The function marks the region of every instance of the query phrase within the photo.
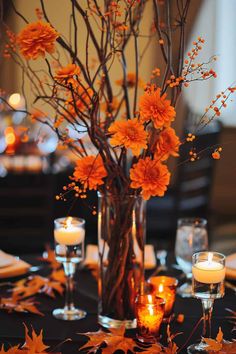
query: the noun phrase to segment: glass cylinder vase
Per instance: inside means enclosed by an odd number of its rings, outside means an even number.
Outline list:
[[[100,267],[98,288],[99,296],[98,321],[103,326],[107,328],[116,328],[125,325],[126,328],[133,328],[136,326],[135,317],[135,299],[138,292],[144,284],[144,253],[146,226],[146,203],[141,196],[125,195],[99,194],[98,213],[98,232],[99,254]]]

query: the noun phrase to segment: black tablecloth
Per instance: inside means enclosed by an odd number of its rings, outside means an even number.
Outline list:
[[[32,325],[37,332],[43,328],[43,332],[44,342],[53,348],[59,343],[64,341],[67,337],[73,340],[65,343],[56,350],[60,351],[64,354],[69,354],[78,353],[80,347],[87,341],[85,336],[78,334],[90,331],[95,331],[99,329],[97,322],[97,287],[96,282],[88,269],[81,269],[76,276],[77,284],[75,295],[75,302],[77,306],[87,311],[87,317],[79,321],[63,321],[55,319],[52,315],[52,310],[59,307],[63,307],[65,298],[58,296],[55,299],[46,297],[45,295],[38,295],[37,299],[40,303],[39,308],[46,315],[42,317],[31,314],[7,313],[0,310],[0,344],[10,344],[23,343],[24,333],[24,328],[23,323],[25,323],[28,327]],[[174,321],[171,325],[172,333],[181,332],[183,333],[175,338],[180,348],[190,335],[191,331],[202,315],[201,302],[195,299],[184,299],[177,296],[175,307],[175,314],[183,313],[185,317],[184,322],[180,324]],[[226,289],[225,298],[215,301],[212,327],[213,337],[217,334],[220,325],[224,333],[225,339],[232,339],[233,335],[232,330],[232,325],[226,317],[229,315],[225,308],[236,310],[236,294],[231,290]],[[192,343],[199,339],[201,334],[201,324],[189,342]],[[35,257],[25,258],[33,264],[38,264]],[[39,274],[47,274],[47,265]],[[182,349],[180,353],[186,353],[186,349]],[[134,331],[131,330],[129,334],[134,336]],[[164,336],[162,339],[164,344],[165,339]],[[163,334],[166,329],[163,328]]]

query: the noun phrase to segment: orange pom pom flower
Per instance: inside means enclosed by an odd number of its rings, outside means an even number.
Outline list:
[[[39,21],[35,23],[27,24],[17,36],[17,43],[19,46],[21,54],[28,60],[31,59],[36,59],[40,56],[45,57],[46,52],[49,53],[53,53],[55,50],[55,42],[59,35],[57,31],[48,23],[43,22]]]
[[[173,128],[169,127],[167,128],[166,128],[160,133],[156,148],[155,157],[155,158],[159,159],[163,161],[165,160],[171,155],[175,157],[179,156],[178,151],[179,151],[180,141]]]
[[[80,69],[76,64],[68,64],[67,66],[63,67],[60,68],[56,70],[56,74],[54,77],[55,80],[61,83],[74,83],[74,76],[78,76],[79,75],[81,70]]]
[[[170,104],[170,100],[166,100],[166,94],[161,96],[161,92],[160,87],[156,89],[151,89],[150,91],[146,91],[143,96],[141,96],[139,105],[141,121],[144,122],[152,120],[155,128],[160,129],[158,128],[168,127],[174,119],[176,115],[175,109]]]
[[[112,124],[111,125],[108,130],[113,136],[110,141],[112,146],[118,146],[122,145],[127,148],[131,149],[134,156],[139,156],[141,150],[147,148],[147,133],[144,129],[144,127],[137,118],[133,118],[135,119],[124,121],[117,121]]]
[[[130,171],[131,184],[131,188],[137,189],[142,188],[142,195],[145,200],[147,200],[152,196],[163,196],[166,190],[170,180],[170,173],[168,170],[167,166],[163,164],[157,160],[151,160],[149,156],[147,158],[139,160],[137,164],[134,164]]]
[[[107,172],[104,166],[102,159],[100,155],[96,156],[92,155],[90,155],[77,160],[75,169],[73,175],[75,181],[79,181],[83,185],[85,189],[87,188],[91,190],[91,189],[95,189],[96,190],[98,186],[104,184],[103,178],[107,177]]]

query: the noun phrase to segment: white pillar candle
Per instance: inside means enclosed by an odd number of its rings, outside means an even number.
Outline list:
[[[212,253],[209,253],[207,261],[201,261],[193,265],[192,270],[193,277],[194,277],[196,281],[207,284],[213,284],[218,283],[224,280],[225,276],[225,266],[220,263],[216,261],[213,261],[212,258],[213,257]]]
[[[85,230],[81,227],[77,225],[73,225],[73,219],[72,217],[68,217],[65,224],[61,227],[57,229],[54,229],[54,237],[56,242],[62,245],[65,245],[70,246],[79,244],[83,242],[85,234]]]

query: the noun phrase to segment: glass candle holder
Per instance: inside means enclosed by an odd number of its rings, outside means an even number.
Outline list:
[[[170,321],[172,317],[174,304],[175,303],[177,284],[178,286],[178,281],[176,278],[165,276],[157,276],[149,278],[148,282],[151,286],[151,291],[154,295],[164,299],[165,301],[164,322],[168,322]]]
[[[66,289],[65,304],[64,308],[60,309],[55,309],[52,315],[58,319],[67,320],[78,320],[83,318],[86,316],[86,312],[82,310],[75,308],[73,299],[74,285],[74,276],[77,264],[84,260],[84,249],[85,227],[85,220],[73,217],[67,217],[65,218],[59,218],[54,221],[54,232],[55,250],[56,260],[62,263],[63,265],[67,281],[66,282]]]
[[[137,324],[137,336],[138,340],[144,343],[156,343],[159,337],[159,331],[164,315],[164,309],[165,303],[164,299],[155,296],[150,294],[146,295],[139,295],[136,299],[135,304],[135,308]]]
[[[225,267],[225,255],[215,252],[200,252],[194,254],[192,258],[192,272],[193,276],[192,281],[192,288],[193,296],[197,298],[201,299],[202,303],[203,313],[203,325],[202,338],[211,338],[211,322],[214,300],[220,298],[224,296],[224,289]],[[188,353],[206,353],[206,347],[207,345],[203,340],[199,342],[188,347]]]

